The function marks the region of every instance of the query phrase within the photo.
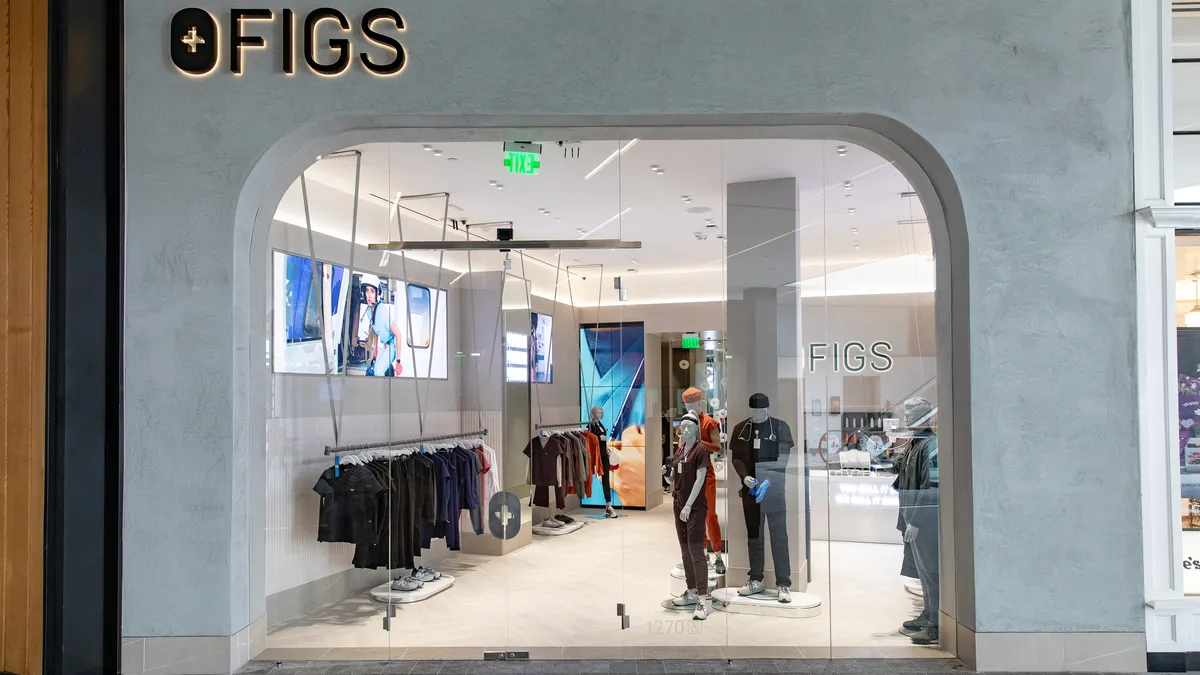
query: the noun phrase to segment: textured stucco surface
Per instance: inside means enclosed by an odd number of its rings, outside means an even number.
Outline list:
[[[248,511],[262,487],[247,479],[260,418],[246,408],[249,312],[235,278],[249,279],[248,233],[235,233],[235,206],[249,173],[279,139],[305,124],[342,115],[585,115],[875,113],[893,118],[923,136],[945,159],[961,190],[970,240],[975,626],[978,631],[1138,631],[1143,627],[1135,415],[1132,141],[1127,2],[1120,0],[905,0],[589,0],[408,0],[399,7],[408,24],[409,67],[398,77],[379,80],[360,71],[337,78],[315,78],[301,65],[293,78],[274,71],[275,51],[247,53],[247,74],[186,78],[171,69],[164,46],[172,13],[185,4],[127,0],[127,255],[124,633],[128,635],[231,635],[263,610]],[[378,3],[344,0],[338,6],[353,17]],[[230,2],[203,3],[226,23]],[[316,5],[296,2],[297,14]]]

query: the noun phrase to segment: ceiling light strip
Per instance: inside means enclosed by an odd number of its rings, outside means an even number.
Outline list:
[[[631,211],[633,207],[627,207],[627,208],[605,221],[596,227],[580,236],[579,239],[582,240],[606,226],[617,220]]]
[[[619,156],[623,155],[637,143],[640,139],[634,138],[622,148],[615,150],[595,168],[584,177],[584,180],[588,180],[598,173]]]

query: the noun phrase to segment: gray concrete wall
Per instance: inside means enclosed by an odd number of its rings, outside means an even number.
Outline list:
[[[403,4],[409,63],[403,74],[383,80],[357,70],[337,78],[318,78],[300,64],[294,77],[275,72],[275,50],[248,50],[246,74],[187,78],[171,68],[165,46],[173,6],[154,0],[126,0],[127,244],[124,561],[124,630],[127,635],[231,635],[251,623],[264,605],[253,596],[251,529],[251,465],[262,448],[265,383],[249,376],[262,358],[263,328],[253,286],[267,260],[267,212],[324,136],[385,125],[389,136],[420,140],[404,127],[521,125],[810,124],[861,126],[892,134],[908,171],[922,161],[930,176],[909,178],[948,211],[954,227],[933,232],[943,264],[938,286],[945,310],[970,319],[970,342],[960,335],[949,376],[957,383],[953,444],[971,449],[971,464],[958,466],[956,488],[974,497],[956,513],[955,536],[971,545],[959,555],[958,585],[961,622],[985,632],[1139,631],[1143,628],[1138,480],[1135,461],[1134,296],[1129,8],[1126,0],[1015,0],[1011,2],[836,0],[742,0],[620,0],[587,3],[562,0],[413,0]],[[377,2],[345,0],[340,8],[356,18]],[[214,0],[204,6],[227,21],[230,0]],[[328,151],[356,136],[325,142]]]

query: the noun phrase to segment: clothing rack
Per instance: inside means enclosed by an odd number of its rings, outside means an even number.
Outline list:
[[[324,455],[332,455],[357,452],[368,450],[398,446],[415,445],[440,441],[460,439],[477,436],[481,437],[487,435],[488,429],[482,430],[429,436],[403,440],[341,446],[326,446]]]
[[[563,429],[575,427],[586,426],[589,422],[576,422],[572,423],[544,424],[538,424],[533,428],[536,430],[551,429]]]

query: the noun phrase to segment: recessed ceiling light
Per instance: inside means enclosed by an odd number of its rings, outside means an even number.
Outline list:
[[[503,184],[496,184],[496,186],[495,186],[497,190],[503,190],[504,188]]]
[[[859,232],[858,228],[852,228],[851,231],[852,234],[857,235]]]
[[[453,162],[458,161],[456,157],[446,157],[447,161],[449,161]]]
[[[836,152],[838,156],[846,156],[847,152],[847,147],[843,145],[836,146]]]
[[[638,272],[635,268],[630,268],[626,270],[627,275],[628,274],[637,274]]]
[[[850,190],[851,190],[852,185],[852,181],[848,180],[845,180],[843,184],[845,190],[849,191]]]
[[[439,150],[434,150],[432,151],[434,156],[441,156],[443,155],[443,151]]]
[[[848,214],[853,215],[856,213],[856,209],[853,207],[851,207],[847,209]]]
[[[712,208],[704,206],[693,206],[684,210],[690,214],[700,214],[712,212]]]
[[[576,231],[580,233],[581,234],[586,234],[586,230],[582,228],[576,228]]]
[[[630,258],[630,261],[634,264],[638,264],[638,260],[633,258]]]
[[[428,151],[432,151],[433,149],[431,145],[423,145],[423,150]]]
[[[489,180],[488,182],[490,186],[494,186],[493,187],[497,185],[497,181],[495,180]]]

